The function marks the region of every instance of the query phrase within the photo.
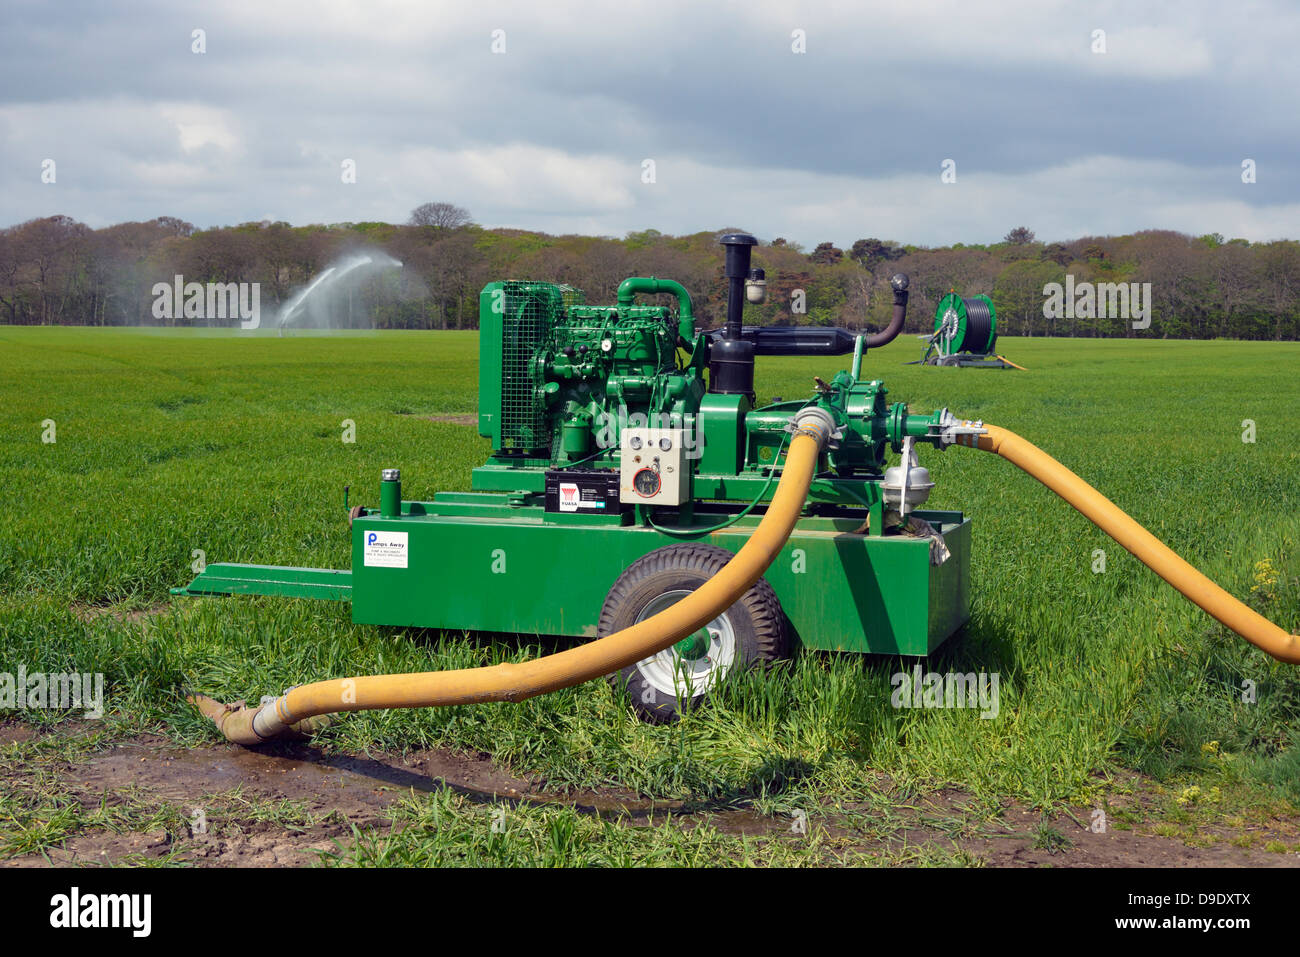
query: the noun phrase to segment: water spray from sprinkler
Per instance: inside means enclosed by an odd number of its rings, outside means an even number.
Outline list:
[[[278,333],[282,338],[284,328],[287,322],[306,307],[309,298],[315,293],[315,298],[319,298],[339,288],[344,277],[355,270],[369,266],[380,268],[402,268],[402,262],[381,253],[376,255],[382,257],[377,260],[374,255],[364,253],[352,256],[342,262],[326,269],[301,291],[291,298],[280,311],[277,320]]]

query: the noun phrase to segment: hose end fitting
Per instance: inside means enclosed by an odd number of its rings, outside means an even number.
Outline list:
[[[277,738],[305,738],[331,724],[330,715],[317,715],[295,722],[287,708],[287,693],[277,698],[267,697],[256,707],[250,708],[242,701],[225,704],[203,695],[188,695],[186,700],[197,707],[203,715],[211,719],[221,733],[231,742],[247,746],[256,746]]]
[[[793,416],[791,422],[793,435],[807,435],[817,440],[820,449],[825,449],[833,438],[837,429],[837,425],[829,412],[819,407],[813,406],[801,410]]]

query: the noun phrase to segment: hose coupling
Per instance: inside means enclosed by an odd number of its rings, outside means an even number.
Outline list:
[[[937,445],[942,448],[955,443],[973,447],[978,445],[978,437],[988,433],[981,420],[959,420],[945,407],[937,414],[936,431],[938,440]]]
[[[801,410],[792,417],[790,430],[795,435],[808,435],[817,440],[821,449],[826,449],[839,434],[838,426],[830,413],[819,407],[813,406]]]
[[[292,722],[282,719],[280,712],[284,696],[279,698],[267,700],[265,699],[252,718],[251,727],[254,733],[263,740],[267,740],[281,736],[287,732]]]

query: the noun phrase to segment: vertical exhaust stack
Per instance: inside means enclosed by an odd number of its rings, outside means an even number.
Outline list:
[[[746,282],[750,277],[750,265],[752,249],[758,242],[752,235],[740,233],[722,235],[720,242],[726,249],[724,273],[728,281],[727,315],[723,338],[712,343],[710,351],[710,393],[747,395],[753,400],[754,364],[754,344],[742,338],[742,317],[746,296]]]

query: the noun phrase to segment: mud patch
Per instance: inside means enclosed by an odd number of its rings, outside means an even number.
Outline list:
[[[1272,853],[1259,848],[1243,848],[1231,845],[1225,832],[1215,836],[1217,840],[1207,846],[1190,846],[1184,840],[1128,829],[1109,828],[1097,833],[1065,814],[1054,815],[1045,820],[1035,813],[1013,807],[1004,810],[1003,821],[1012,833],[1005,837],[992,837],[961,842],[963,849],[978,856],[990,866],[1017,867],[1300,867],[1300,853]],[[1048,835],[1057,834],[1067,843],[1053,848],[1051,838],[1043,841],[1044,828]]]
[[[0,723],[0,746],[28,741],[38,736],[39,732],[30,726],[20,722],[13,721]]]
[[[892,862],[948,862],[1016,867],[1206,866],[1293,867],[1300,865],[1300,853],[1271,853],[1263,847],[1270,840],[1295,848],[1300,840],[1300,820],[1284,819],[1253,827],[1252,847],[1237,846],[1243,828],[1214,827],[1189,840],[1152,833],[1146,827],[1109,828],[1100,834],[1088,829],[1089,810],[1073,809],[1044,817],[1038,812],[1010,803],[991,809],[959,791],[937,792],[920,799],[893,793],[885,781],[868,802],[770,814],[752,808],[651,800],[617,789],[559,792],[538,777],[518,774],[484,754],[431,750],[406,755],[329,753],[309,744],[282,744],[254,750],[222,746],[182,749],[162,737],[144,736],[51,768],[62,793],[88,807],[123,805],[178,807],[185,821],[150,830],[92,830],[70,836],[56,848],[7,860],[10,866],[125,864],[172,862],[211,866],[304,866],[317,863],[320,853],[350,843],[355,831],[387,830],[391,805],[408,796],[448,788],[474,802],[564,806],[631,826],[712,827],[727,835],[791,841],[816,831],[834,851]],[[0,724],[0,742],[28,741],[41,734],[17,723]]]
[[[124,608],[112,605],[93,605],[75,602],[71,607],[73,614],[79,619],[85,622],[90,622],[103,617],[111,617],[121,622],[132,623],[140,623],[158,615],[166,613],[171,606],[167,603],[160,603],[140,608]]]

